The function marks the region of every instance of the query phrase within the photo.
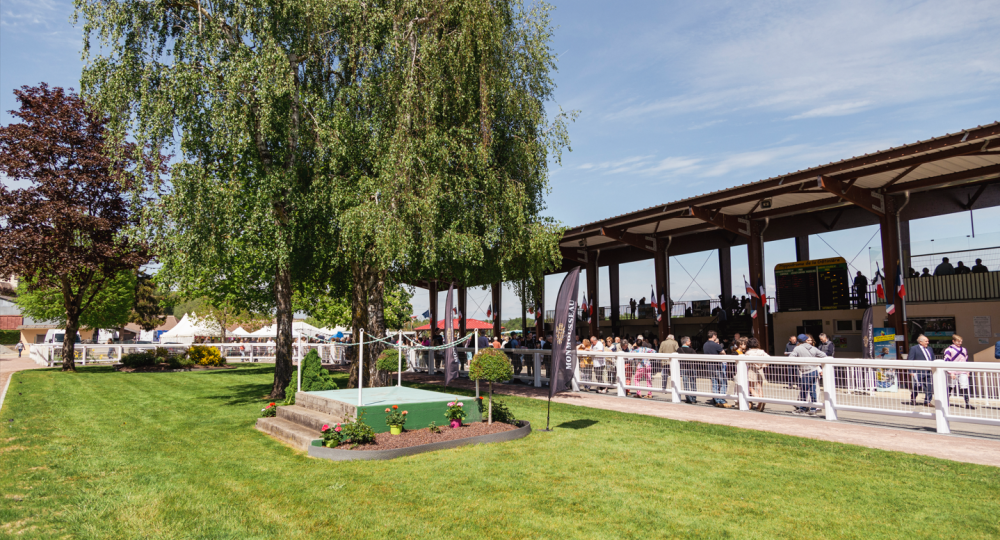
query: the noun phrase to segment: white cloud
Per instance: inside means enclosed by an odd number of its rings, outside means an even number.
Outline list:
[[[862,101],[857,102],[834,104],[815,108],[800,114],[789,117],[791,119],[799,119],[819,117],[826,117],[847,115],[862,111],[868,108],[873,103],[870,101]]]

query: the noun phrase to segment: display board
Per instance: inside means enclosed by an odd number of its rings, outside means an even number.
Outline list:
[[[908,319],[910,346],[917,344],[917,338],[921,335],[925,335],[929,341],[929,346],[934,352],[936,356],[942,356],[946,348],[951,345],[951,339],[956,331],[956,317],[917,317]]]
[[[846,260],[841,257],[779,264],[775,268],[775,277],[777,308],[778,312],[850,309],[850,286]]]

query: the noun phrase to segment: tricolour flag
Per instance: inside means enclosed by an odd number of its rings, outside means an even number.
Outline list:
[[[747,280],[744,275],[745,286],[747,294],[755,298],[760,298],[757,292],[751,284]]]
[[[896,293],[899,298],[905,297],[906,292],[905,287],[905,283],[903,277],[902,268],[901,264],[897,264],[896,289]]]
[[[422,314],[423,319],[424,318],[430,318],[430,311],[428,310]]]
[[[883,300],[886,298],[884,284],[880,269],[877,263],[877,269],[874,280],[876,291],[877,298]]]
[[[492,305],[490,304],[489,303],[488,308],[486,314],[487,319],[490,319],[492,316]]]
[[[587,300],[586,293],[584,293],[583,298],[583,308],[584,320],[588,323],[590,320],[590,313],[589,304]]]
[[[661,293],[660,298],[660,308],[661,312],[663,312],[667,311],[668,307],[668,303],[667,299],[665,295]]]

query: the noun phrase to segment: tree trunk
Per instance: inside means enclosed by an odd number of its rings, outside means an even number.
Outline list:
[[[292,362],[292,321],[293,317],[291,277],[289,268],[279,264],[276,274],[275,290],[276,300],[276,320],[277,332],[275,356],[275,370],[273,386],[269,398],[274,400],[285,399],[285,389],[291,381],[293,369]]]
[[[75,366],[75,341],[76,335],[79,329],[79,317],[80,315],[78,310],[71,309],[67,311],[67,317],[63,345],[63,358],[62,371],[76,371]]]
[[[364,356],[365,360],[365,385],[372,387],[385,386],[389,384],[389,374],[378,371],[376,363],[378,356],[385,348],[385,344],[370,342],[375,338],[385,337],[384,306],[385,278],[383,273],[363,262],[353,262],[352,267],[352,303],[351,307],[352,319],[351,323],[355,340],[360,336],[359,330],[363,328],[365,332]],[[351,362],[348,388],[358,388],[358,357],[356,354]]]

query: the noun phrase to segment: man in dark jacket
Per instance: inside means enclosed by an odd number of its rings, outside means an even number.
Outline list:
[[[827,357],[835,357],[835,345],[829,338],[825,333],[819,334],[820,343],[817,348],[827,355]]]
[[[912,372],[912,384],[910,404],[917,405],[916,398],[918,394],[918,390],[922,387],[924,391],[923,406],[931,406],[933,398],[933,382],[931,374],[929,370],[919,370]],[[929,339],[922,334],[917,337],[917,344],[912,346],[907,356],[907,361],[934,361],[934,352],[929,346]]]

